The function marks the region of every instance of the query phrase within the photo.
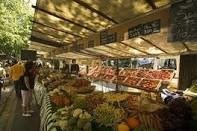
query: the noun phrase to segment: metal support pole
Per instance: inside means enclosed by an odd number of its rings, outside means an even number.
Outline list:
[[[117,59],[115,60],[116,64],[116,74],[117,78],[116,85],[116,92],[120,91],[119,90],[119,82],[118,84],[119,76],[119,60]]]

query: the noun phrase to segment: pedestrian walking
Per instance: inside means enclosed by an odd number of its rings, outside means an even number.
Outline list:
[[[33,92],[32,88],[33,84],[32,86],[32,74],[33,62],[26,62],[24,66],[25,67],[25,71],[23,76],[21,76],[20,80],[21,84],[21,88],[22,100],[22,104],[23,112],[22,116],[28,117],[32,115],[29,113],[33,113],[33,111],[31,107],[30,108],[32,93]]]
[[[10,68],[10,77],[14,82],[14,86],[16,94],[17,97],[20,98],[21,98],[21,89],[20,85],[21,87],[20,82],[20,78],[24,73],[25,70],[23,64],[19,62],[18,63],[15,59],[13,62],[13,66],[11,67]]]

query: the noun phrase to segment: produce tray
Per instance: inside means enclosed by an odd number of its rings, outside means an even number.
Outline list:
[[[117,83],[121,85],[124,84],[124,80],[126,79],[126,76],[120,76],[119,75],[118,80],[117,82],[117,77],[115,76],[112,82],[116,84]]]
[[[115,75],[116,74],[116,70],[112,68],[110,68],[106,70],[105,74],[108,75]]]
[[[137,87],[139,82],[143,79],[138,77],[132,77],[130,76],[126,78],[123,82],[123,84],[124,86]]]
[[[169,79],[165,79],[163,80],[168,80],[168,81],[172,80],[175,75],[175,71],[172,69],[163,69],[160,71],[169,71],[170,73]]]
[[[142,79],[138,84],[138,88],[141,89],[148,91],[154,92],[158,91],[158,90],[161,85],[161,80],[146,79]],[[150,82],[154,82],[154,85],[152,87],[148,84],[150,84]]]
[[[137,73],[138,74],[140,70],[138,69],[128,69],[128,75],[132,77],[137,77]]]
[[[101,79],[107,82],[112,82],[115,78],[117,76],[111,75],[106,75]]]
[[[141,87],[140,82],[143,81],[147,80],[154,81],[160,81],[158,85],[158,86],[161,85],[161,81],[167,81],[171,80],[174,76],[174,70],[170,69],[153,70],[151,69],[132,69],[124,68],[120,70],[119,75],[119,79],[117,83],[117,76],[115,75],[115,71],[113,68],[109,68],[105,67],[104,68],[100,68],[100,72],[97,72],[93,73],[93,79],[96,80],[102,80],[107,82],[111,82],[116,84],[116,83],[121,85],[128,86],[136,88],[138,88],[142,89],[144,87]],[[135,82],[128,83],[127,80],[127,79],[130,79],[128,78],[138,79],[138,80],[135,84]],[[157,89],[158,87],[154,86],[156,87],[151,87]],[[154,90],[152,89],[147,89],[150,90]],[[113,78],[111,77],[114,76]]]
[[[149,72],[149,70],[141,69],[140,71],[139,69],[136,75],[136,77],[144,78]]]
[[[124,69],[124,68],[120,70],[119,72],[119,76],[125,76],[129,75],[129,69],[125,69],[127,68]]]

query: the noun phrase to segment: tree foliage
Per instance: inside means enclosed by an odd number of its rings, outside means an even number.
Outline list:
[[[12,55],[16,55],[20,54],[20,50],[23,48],[27,47],[28,37],[29,39],[30,33],[31,23],[30,19],[32,19],[32,16],[33,12],[31,8],[29,3],[25,2],[25,0],[0,0],[0,53],[5,53],[5,54],[10,56]]]

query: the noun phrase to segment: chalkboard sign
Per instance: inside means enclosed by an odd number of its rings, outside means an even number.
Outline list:
[[[21,50],[21,60],[34,61],[36,61],[37,57],[37,52],[33,50]]]
[[[107,31],[101,31],[100,34],[100,41],[101,45],[112,43],[117,41],[117,33],[111,33],[111,34]]]
[[[113,34],[109,34],[107,38],[107,44],[110,43],[116,42],[117,40],[117,33],[111,33]]]
[[[142,35],[147,35],[155,33],[159,33],[160,31],[160,27],[161,29],[160,24],[160,20],[157,20],[143,24],[142,31]]]
[[[129,38],[133,38],[141,35],[142,33],[142,26],[140,23],[140,25],[133,27],[129,28],[128,32]]]
[[[160,25],[160,19],[156,20],[143,24],[140,24],[136,26],[132,27],[128,29],[128,37],[130,38],[139,37],[137,36],[147,35],[155,33],[159,33],[160,31],[161,26]]]
[[[170,11],[170,20],[171,18],[170,32],[168,37],[168,41],[172,42],[179,41],[183,42],[190,41],[197,41],[197,0],[174,0],[171,6]]]
[[[90,40],[89,42],[88,40],[88,48],[94,47],[94,40]]]

